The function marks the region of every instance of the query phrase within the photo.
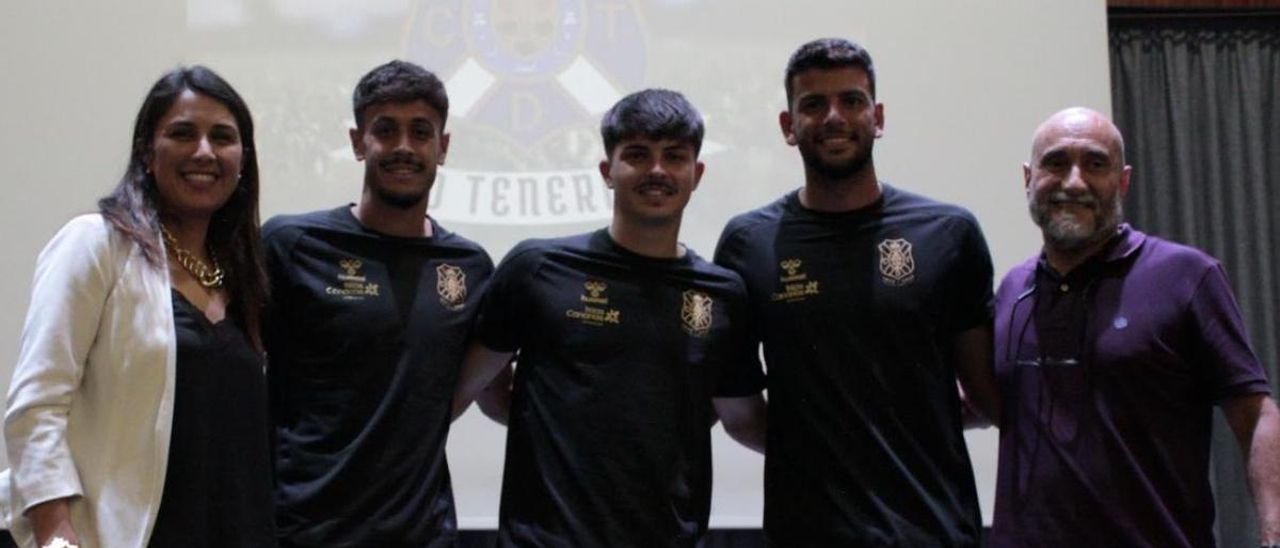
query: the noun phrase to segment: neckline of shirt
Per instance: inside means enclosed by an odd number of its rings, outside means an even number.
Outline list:
[[[796,189],[787,194],[785,198],[785,207],[791,211],[815,219],[835,221],[857,221],[878,216],[884,209],[886,202],[895,195],[897,191],[894,187],[880,180],[881,193],[874,201],[860,208],[843,211],[820,211],[806,207],[800,200],[800,189]]]
[[[680,257],[667,258],[653,257],[640,254],[630,250],[617,243],[608,232],[608,227],[597,229],[592,235],[592,239],[598,241],[603,248],[619,256],[632,263],[662,267],[682,266],[692,264],[696,253],[684,243],[678,244],[686,249],[684,255]]]
[[[360,233],[384,239],[415,243],[429,243],[437,241],[448,235],[448,232],[439,225],[436,220],[428,215],[426,218],[432,228],[432,236],[400,236],[383,233],[364,225],[350,210],[357,204],[349,203],[347,205],[336,208],[336,213],[340,221]]]

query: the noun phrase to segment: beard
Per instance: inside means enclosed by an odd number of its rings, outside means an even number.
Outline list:
[[[398,209],[410,209],[421,203],[429,195],[430,187],[419,192],[397,192],[376,184],[370,186],[374,198],[383,203]]]
[[[371,163],[366,164],[365,182],[367,187],[372,191],[373,197],[382,203],[398,209],[410,209],[418,205],[427,198],[434,184],[435,172],[416,158],[408,155],[396,155],[379,162],[377,166]],[[430,178],[430,182],[419,188],[401,189],[389,187],[380,180],[379,168],[384,169],[397,164],[407,163],[416,166],[424,171],[423,175]]]
[[[1033,197],[1029,202],[1029,210],[1033,220],[1042,230],[1046,245],[1060,251],[1070,252],[1079,251],[1106,240],[1116,233],[1116,229],[1123,220],[1122,204],[1118,194],[1113,194],[1109,199],[1101,199],[1092,193],[1074,196],[1061,189],[1039,197]],[[1091,224],[1073,213],[1052,211],[1057,204],[1074,204],[1092,208],[1094,212]]]
[[[827,181],[844,181],[865,169],[871,161],[874,139],[859,139],[865,146],[860,148],[853,157],[843,161],[829,161],[824,159],[818,149],[819,145],[815,143],[806,144],[798,147],[804,164],[806,168],[822,176]]]

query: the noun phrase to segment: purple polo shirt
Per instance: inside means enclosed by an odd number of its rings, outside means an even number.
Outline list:
[[[1005,276],[996,297],[996,374],[1003,394],[1005,422],[1001,433],[992,547],[1113,546],[1145,547],[1213,546],[1214,508],[1208,473],[1213,405],[1243,395],[1270,392],[1265,374],[1249,344],[1242,319],[1219,262],[1199,250],[1152,237],[1122,224],[1115,239],[1099,255],[1062,277],[1051,271],[1038,257],[1027,261]]]

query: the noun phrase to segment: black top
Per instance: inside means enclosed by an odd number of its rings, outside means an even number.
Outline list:
[[[167,468],[161,504],[148,546],[159,548],[176,547],[244,548],[276,546],[272,519],[271,466],[264,365],[241,329],[231,318],[212,324],[204,314],[175,290],[172,299],[177,347],[173,415]]]
[[[603,230],[570,238],[525,241],[512,250],[499,268],[482,305],[478,337],[489,349],[519,351],[504,472],[499,535],[500,546],[580,546],[641,547],[692,546],[707,528],[711,484],[709,428],[712,420],[711,397],[756,395],[763,387],[763,378],[744,330],[745,296],[738,275],[705,262],[690,250],[681,259],[649,259],[621,248]]]
[[[433,237],[407,238],[388,236],[364,228],[346,206],[326,211],[274,218],[264,226],[265,254],[274,297],[265,324],[273,414],[277,437],[277,526],[284,544],[330,548],[351,547],[449,546],[455,543],[456,521],[445,451],[453,391],[480,291],[492,270],[492,262],[479,246],[432,223]]]
[[[990,320],[993,267],[977,221],[966,211],[885,185],[881,199],[863,209],[842,213],[822,213],[803,208],[795,191],[763,208],[735,217],[724,230],[715,261],[740,273],[747,285],[757,340],[762,341],[769,374],[769,431],[765,471],[765,530],[777,546],[978,546],[981,524],[972,471],[962,432],[954,367],[950,360],[952,335]]]

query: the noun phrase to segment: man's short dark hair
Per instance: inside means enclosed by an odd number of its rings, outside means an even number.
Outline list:
[[[603,117],[601,124],[601,134],[604,144],[606,155],[611,156],[615,147],[623,140],[640,137],[656,140],[669,139],[692,145],[696,153],[700,151],[705,129],[703,119],[695,107],[680,93],[664,89],[646,89],[626,96],[617,102]]]
[[[416,64],[400,60],[393,60],[371,70],[360,79],[353,93],[353,106],[357,127],[363,127],[365,110],[370,106],[376,104],[410,102],[422,100],[439,113],[442,125],[447,121],[448,107],[448,98],[443,84],[436,75]]]
[[[794,52],[787,63],[784,82],[789,106],[793,98],[793,78],[798,74],[813,69],[829,70],[843,68],[859,68],[867,74],[872,98],[875,97],[876,80],[874,66],[870,54],[861,46],[848,40],[839,38],[822,38],[804,44]]]

